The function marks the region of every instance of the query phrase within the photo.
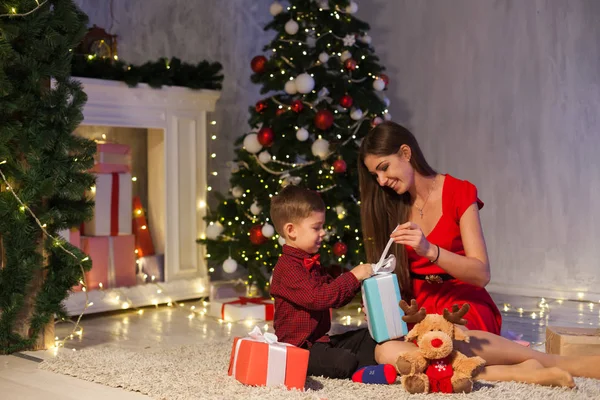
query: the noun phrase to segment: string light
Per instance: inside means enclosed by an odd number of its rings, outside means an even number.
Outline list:
[[[66,340],[78,331],[82,333],[83,331],[80,327],[80,322],[86,310],[94,304],[89,301],[89,297],[86,289],[87,285],[85,271],[82,264],[90,259],[87,256],[80,260],[78,256],[63,246],[62,241],[58,238],[50,234],[46,229],[46,224],[42,224],[41,222],[35,214],[19,197],[6,177],[1,168],[0,169],[0,175],[7,188],[20,205],[21,212],[27,211],[34,220],[43,233],[53,241],[54,245],[70,256],[77,260],[82,276],[80,283],[82,286],[82,290],[85,294],[85,304],[83,309],[76,320],[72,332],[61,340],[55,339],[55,347],[58,348],[58,346],[63,347]],[[7,164],[6,160],[0,161],[0,165]]]

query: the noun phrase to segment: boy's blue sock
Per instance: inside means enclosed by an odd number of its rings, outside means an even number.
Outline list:
[[[390,364],[380,364],[378,365],[362,367],[353,374],[352,379],[355,382],[373,384],[390,384],[395,382],[397,376],[397,372],[394,366]]]

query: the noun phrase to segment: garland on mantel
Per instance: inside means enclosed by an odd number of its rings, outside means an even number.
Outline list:
[[[122,81],[130,87],[134,87],[141,83],[146,83],[153,88],[159,88],[163,86],[179,86],[194,89],[207,89],[218,90],[222,88],[223,75],[221,74],[222,66],[219,62],[213,62],[203,61],[195,65],[181,62],[179,58],[162,58],[154,62],[147,62],[140,66],[131,65],[120,61],[116,61],[106,58],[77,54],[72,57],[72,76]]]

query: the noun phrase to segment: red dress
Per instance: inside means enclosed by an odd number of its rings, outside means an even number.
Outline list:
[[[481,330],[500,335],[502,319],[500,312],[486,289],[463,282],[457,279],[445,281],[439,284],[413,278],[413,292],[418,305],[426,308],[427,313],[435,313],[442,314],[445,307],[451,309],[453,304],[461,305],[468,302],[471,307],[465,318],[468,322],[467,328],[473,330]],[[478,199],[476,186],[467,181],[462,181],[446,174],[442,190],[442,216],[427,238],[430,242],[459,255],[465,255],[460,230],[459,222],[462,215],[470,205],[476,202],[481,210],[483,203]],[[412,248],[407,246],[408,255],[411,271],[419,275],[440,274],[448,274],[442,268],[430,262],[427,258],[419,256]]]

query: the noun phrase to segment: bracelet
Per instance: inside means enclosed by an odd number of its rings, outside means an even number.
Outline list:
[[[438,261],[440,254],[440,249],[439,245],[436,245],[438,250],[437,255],[435,259],[430,262],[434,264]]]

